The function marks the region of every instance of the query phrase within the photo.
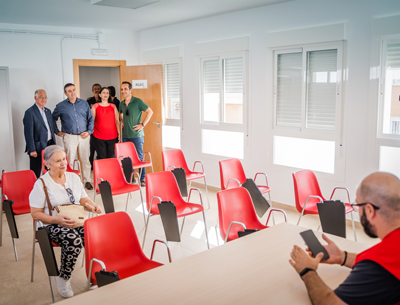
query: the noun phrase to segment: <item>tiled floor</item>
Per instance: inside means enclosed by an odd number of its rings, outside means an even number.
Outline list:
[[[34,282],[30,282],[32,249],[32,220],[30,215],[16,216],[20,237],[16,242],[19,260],[17,263],[14,257],[10,235],[5,215],[3,215],[3,244],[0,248],[0,304],[51,304],[51,297],[48,278],[40,250],[38,244],[36,246]],[[202,214],[187,216],[182,236],[182,241],[179,243],[169,242],[173,261],[179,260],[194,254],[207,250]],[[140,203],[140,194],[136,192],[130,201],[127,212],[131,217],[140,240],[142,241],[144,233],[144,223],[142,209]],[[210,243],[210,247],[217,247],[217,241],[215,230],[217,219],[217,208],[216,191],[209,191],[211,208],[205,211]],[[150,223],[144,248],[145,255],[150,256],[153,239],[165,239],[161,221],[158,216],[150,217]],[[86,282],[85,270],[82,266],[82,254],[73,273],[71,282],[75,295],[85,292]],[[302,219],[301,226],[315,230],[318,226],[318,218],[314,216],[307,216]],[[163,263],[169,263],[166,251],[162,245],[158,244],[154,259]],[[126,195],[114,196],[116,212],[125,210]],[[357,228],[358,241],[365,244],[371,245],[378,242],[367,237],[361,229]],[[295,212],[287,211],[289,223],[296,224],[299,214]],[[348,225],[347,230],[348,239],[354,240],[352,227]],[[54,286],[56,302],[63,299]],[[279,212],[275,217],[276,223],[282,222],[283,218]],[[194,194],[191,202],[200,202],[198,195]],[[96,203],[102,206],[101,197],[97,196]],[[57,260],[60,255],[60,249],[55,248]],[[260,220],[265,223],[267,214]],[[93,199],[93,190],[88,195]],[[142,188],[144,199],[145,197],[145,188]],[[207,208],[207,202],[203,203]],[[220,240],[220,244],[224,243]]]

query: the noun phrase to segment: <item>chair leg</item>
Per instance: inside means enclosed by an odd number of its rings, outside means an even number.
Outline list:
[[[219,237],[217,231],[217,230],[219,223],[219,219],[218,217],[217,222],[215,228],[215,232],[216,236],[217,246],[221,246],[219,244]]]
[[[299,225],[302,215],[303,217],[303,212],[302,212],[299,217],[297,224],[298,225]]]
[[[272,201],[271,197],[270,192],[268,192],[270,204],[271,209],[272,207]],[[273,226],[274,225],[275,225],[274,213],[272,213]]]
[[[207,245],[208,249],[210,249],[209,242],[207,227],[205,215],[204,210],[202,211],[203,217],[205,228],[205,232],[207,241]]]
[[[153,166],[154,165],[151,165],[152,173],[154,173]]]
[[[319,231],[321,227],[321,223],[320,223],[317,229],[317,231]]]
[[[207,185],[205,176],[204,175],[204,180],[206,192],[208,204],[208,209],[210,209],[210,203],[209,198]]]
[[[51,279],[51,276],[49,276],[49,280],[51,293],[52,297],[52,303],[55,303],[54,292],[53,291],[53,287]]]
[[[146,224],[145,209],[145,203],[144,205],[143,198],[141,188],[139,188],[141,200],[143,213],[144,221],[145,226]]]
[[[357,241],[356,231],[355,226],[353,215],[353,211],[351,211],[352,224],[354,235],[355,241]]]
[[[15,242],[13,237],[12,240],[14,251],[16,261],[18,261],[18,259],[16,247]]]
[[[182,235],[183,229],[184,224],[186,216],[185,218],[184,216],[182,223],[180,234]]]
[[[129,199],[129,194],[128,192],[126,204],[125,212],[127,212],[128,205]]]
[[[31,282],[33,282],[34,272],[34,268],[35,252],[35,247],[36,241],[35,236],[36,238],[36,233],[34,229],[33,231],[33,239],[32,254],[32,258],[31,275]]]
[[[147,231],[149,223],[150,216],[150,212],[149,212],[146,224],[144,236],[142,245],[142,249],[144,249],[145,240],[147,233]]]

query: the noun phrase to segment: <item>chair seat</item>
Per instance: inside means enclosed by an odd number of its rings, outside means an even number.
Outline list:
[[[237,239],[238,239],[238,231],[242,231],[244,230],[242,226],[236,224],[232,224],[232,226],[227,241],[231,241]],[[268,226],[262,225],[259,221],[258,223],[254,223],[250,225],[246,225],[246,228],[249,229],[253,229],[262,230],[268,228]]]
[[[305,210],[303,215],[316,215],[318,214],[318,210],[317,205],[318,202],[308,202]],[[353,211],[353,209],[349,203],[345,203],[345,213],[347,214]],[[301,211],[300,212],[301,214]]]
[[[152,162],[144,162],[138,161],[140,162],[134,163],[133,162],[132,166],[134,169],[139,168],[148,167],[152,166]]]
[[[173,200],[171,201],[175,204],[177,213],[177,217],[183,217],[194,214],[200,212],[204,210],[203,206],[202,206],[198,204],[190,203],[183,201]],[[151,210],[151,214],[155,215],[159,215],[158,205],[154,204]]]
[[[139,185],[135,184],[129,184],[127,183],[126,185],[122,185],[114,187],[111,186],[111,188],[112,196],[117,195],[124,194],[140,190],[140,189]],[[96,190],[99,195],[100,193],[100,191],[98,187],[97,188]]]
[[[186,175],[186,179],[187,181],[194,180],[205,177],[205,174],[200,172],[197,172],[187,171]]]
[[[271,191],[270,187],[261,185],[257,185],[257,186],[260,190],[262,194],[263,194],[267,193]]]
[[[23,206],[19,205],[12,205],[12,208],[15,215],[19,215],[28,214],[31,212],[29,204],[24,204]]]

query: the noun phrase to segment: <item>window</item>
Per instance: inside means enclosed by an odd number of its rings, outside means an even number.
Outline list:
[[[244,86],[245,78],[244,75],[244,56],[237,56],[235,57],[219,57],[203,59],[202,62],[202,122],[221,123],[234,123],[243,124]]]
[[[168,148],[181,148],[181,130],[182,126],[181,121],[181,111],[182,107],[181,96],[181,79],[180,60],[163,62],[164,86],[164,92],[163,115],[164,122],[162,135],[163,143],[163,147]]]
[[[202,130],[202,152],[208,154],[229,157],[244,158],[244,143],[246,128],[245,122],[246,112],[245,102],[246,82],[246,55],[244,53],[240,54],[223,55],[212,57],[200,58],[201,108],[201,122],[204,128]]]
[[[306,168],[333,174],[338,170],[337,163],[340,157],[341,141],[341,99],[342,43],[327,44],[313,45],[292,49],[280,49],[274,51],[274,104],[275,108],[273,138],[274,143],[273,156],[274,164],[298,168]]]
[[[397,136],[400,135],[400,39],[396,40],[383,41],[383,57],[382,64],[381,91],[381,121],[380,132],[381,136],[385,137],[385,135],[397,135],[393,138],[398,138]]]

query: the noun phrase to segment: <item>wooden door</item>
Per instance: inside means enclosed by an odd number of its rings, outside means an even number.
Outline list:
[[[130,66],[120,67],[120,84],[124,81],[128,81],[132,83],[136,80],[147,80],[147,89],[133,89],[132,95],[141,99],[153,110],[153,114],[150,120],[144,129],[145,136],[144,137],[144,144],[143,151],[151,153],[154,171],[162,171],[162,65],[144,65],[142,66]],[[149,173],[149,168],[146,168],[147,172]]]

